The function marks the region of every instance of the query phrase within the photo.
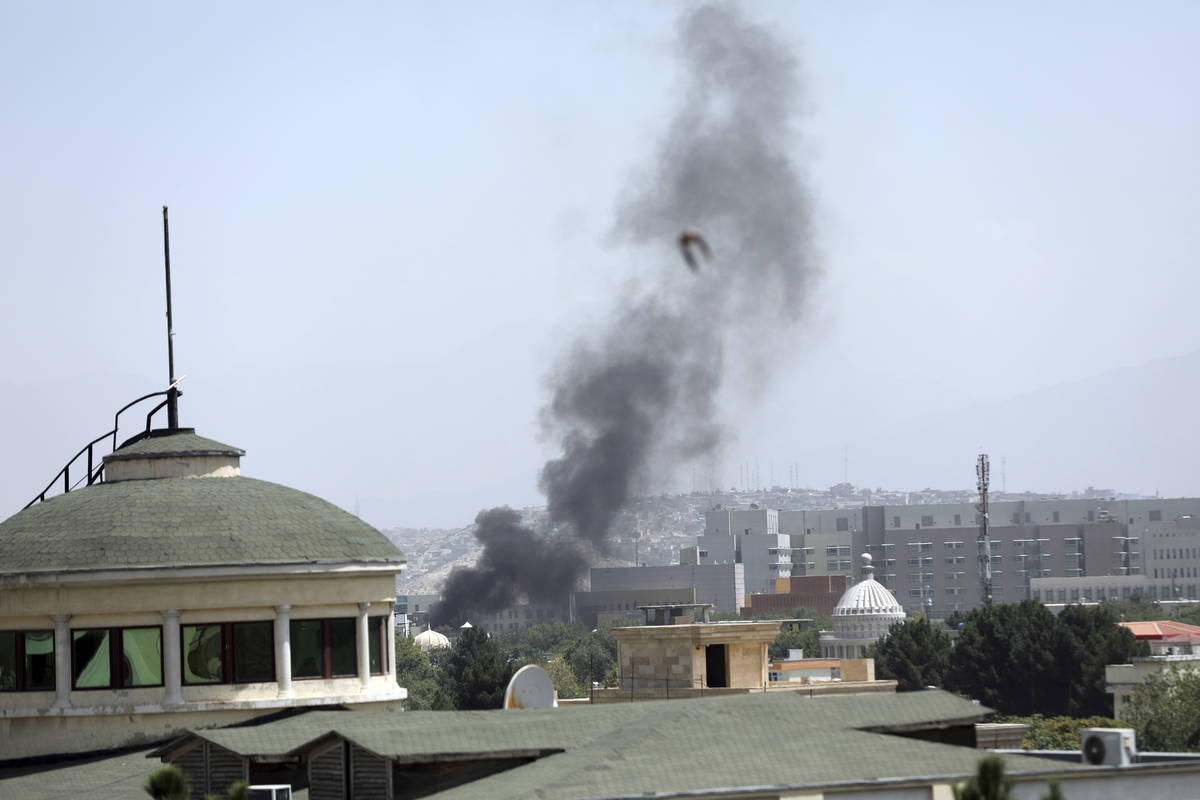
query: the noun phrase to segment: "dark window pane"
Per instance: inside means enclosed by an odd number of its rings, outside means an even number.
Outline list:
[[[222,625],[204,625],[202,626],[182,626],[183,662],[183,682],[191,684],[221,683],[224,679]]]
[[[52,631],[33,631],[24,633],[24,688],[28,690],[51,690],[55,689],[54,666],[54,635]]]
[[[369,656],[369,669],[372,674],[380,674],[384,671],[381,660],[381,641],[386,632],[385,617],[375,617],[368,620]]]
[[[122,630],[122,686],[129,687],[162,685],[161,628],[132,628]]]
[[[273,654],[273,623],[269,622],[233,623],[233,644],[234,682],[266,682],[275,680]]]
[[[109,635],[108,629],[73,631],[73,672],[74,686],[78,688],[102,688],[111,686]]]
[[[357,674],[356,645],[356,619],[329,619],[332,676],[352,676]]]
[[[319,619],[290,622],[292,671],[292,678],[302,678],[321,677],[323,673],[322,623]]]
[[[17,660],[16,649],[17,635],[12,632],[0,632],[0,691],[10,691],[16,689],[16,676]]]

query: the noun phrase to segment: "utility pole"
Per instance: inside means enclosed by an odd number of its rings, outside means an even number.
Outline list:
[[[979,572],[981,585],[982,601],[985,606],[992,605],[992,579],[990,563],[989,512],[989,455],[981,453],[978,457],[976,466],[979,501],[977,507],[980,516],[978,540],[977,539],[978,550]]]

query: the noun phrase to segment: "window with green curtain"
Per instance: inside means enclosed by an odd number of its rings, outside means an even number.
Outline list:
[[[329,626],[329,638],[331,654],[332,677],[349,676],[357,675],[356,641],[356,619],[332,619],[327,621]]]
[[[290,622],[292,678],[315,678],[323,676],[323,626],[321,620],[299,620]]]
[[[54,631],[30,631],[24,633],[24,690],[53,690],[55,686],[54,657]]]
[[[183,654],[183,682],[190,684],[202,684],[221,683],[224,679],[224,661],[222,625],[191,625],[181,626]]]
[[[162,632],[160,626],[150,628],[128,628],[121,631],[122,666],[121,683],[122,687],[158,686],[163,684],[161,646]]]
[[[373,617],[368,620],[369,658],[369,670],[371,674],[380,674],[384,672],[381,654],[381,642],[385,635],[386,627],[386,617]]]
[[[17,634],[13,632],[0,632],[0,691],[12,691],[17,689]]]
[[[73,676],[74,686],[81,689],[92,688],[108,688],[111,684],[110,653],[110,632],[106,629],[72,631],[73,643]]]
[[[248,622],[232,624],[233,660],[234,682],[267,682],[275,680],[273,626],[273,622]]]

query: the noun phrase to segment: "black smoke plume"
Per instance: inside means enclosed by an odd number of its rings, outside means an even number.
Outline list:
[[[470,612],[497,611],[524,597],[533,602],[564,602],[586,568],[586,560],[571,542],[575,536],[603,553],[615,516],[625,507],[638,480],[657,470],[667,475],[690,460],[715,454],[725,438],[717,404],[730,353],[738,369],[762,376],[768,356],[799,320],[819,270],[811,241],[809,197],[791,155],[800,146],[794,124],[803,109],[796,60],[786,45],[765,27],[746,22],[733,5],[706,5],[687,12],[680,21],[678,51],[687,86],[650,169],[636,178],[618,205],[613,240],[657,250],[658,272],[622,295],[609,321],[565,351],[548,376],[553,395],[542,413],[542,428],[561,444],[561,454],[544,466],[540,478],[552,531],[532,530],[508,507],[479,513],[475,534],[484,547],[476,567],[454,569],[443,588],[443,600],[434,610],[435,623],[457,622]],[[685,269],[676,248],[680,232],[691,225],[702,232],[714,251],[712,263],[696,275]]]

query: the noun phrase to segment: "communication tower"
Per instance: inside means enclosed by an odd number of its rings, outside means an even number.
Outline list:
[[[981,584],[982,602],[986,607],[992,604],[992,580],[990,560],[989,515],[989,460],[987,454],[981,453],[978,457],[976,466],[979,501],[977,506],[979,513],[979,532],[977,542],[980,580]]]

